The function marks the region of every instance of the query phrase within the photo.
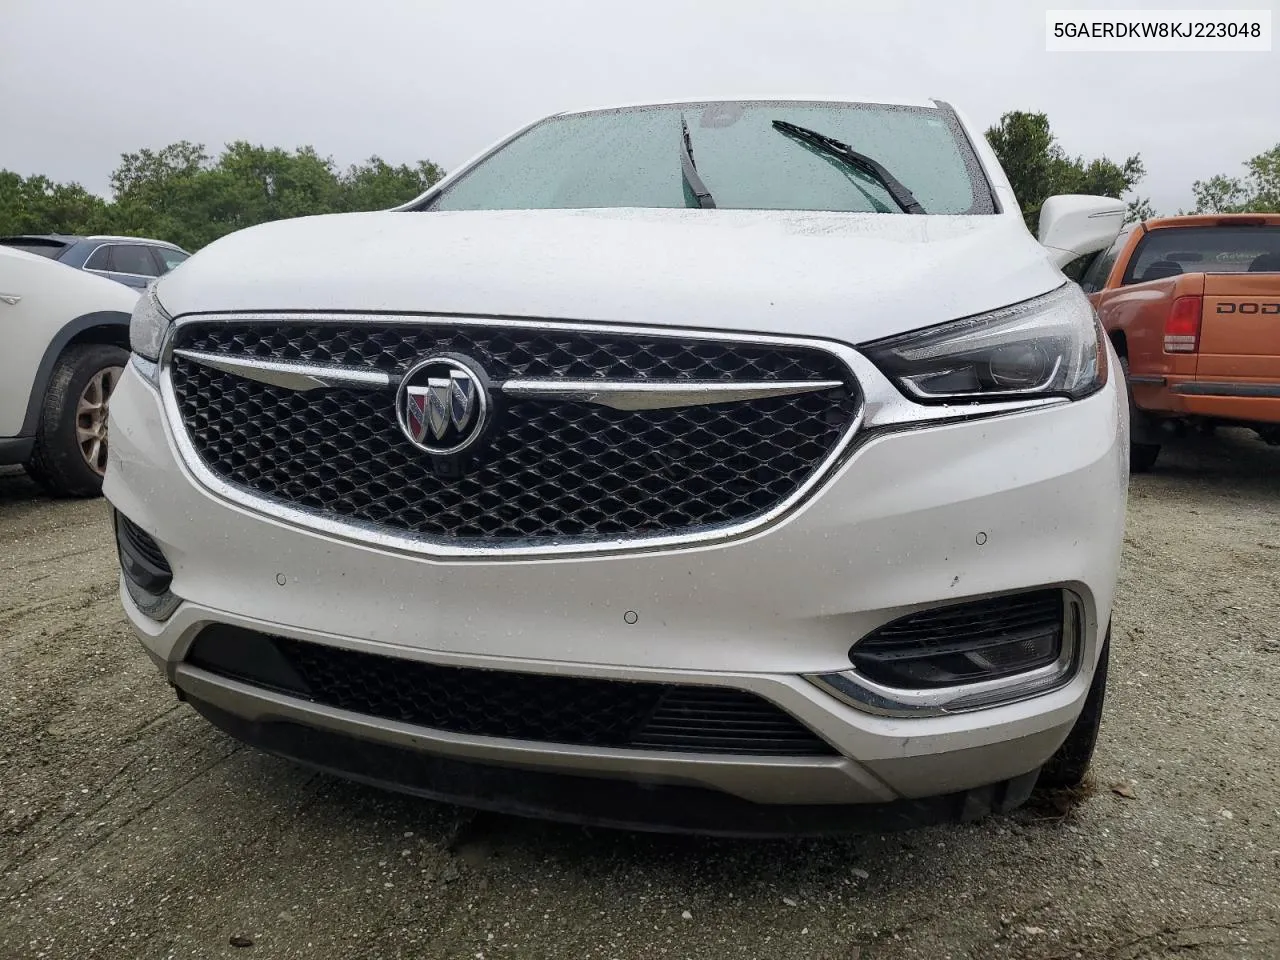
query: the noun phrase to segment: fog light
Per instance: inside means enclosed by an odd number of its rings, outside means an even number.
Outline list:
[[[112,514],[115,531],[118,556],[126,589],[136,605],[148,616],[158,620],[167,619],[180,601],[169,589],[172,579],[172,570],[160,547],[152,537],[122,514],[113,510]]]
[[[994,679],[1052,664],[1061,652],[1064,628],[1062,591],[1048,590],[944,607],[908,615],[876,630],[851,648],[850,658],[859,673],[880,684],[905,689],[927,689]]]
[[[1058,589],[1046,589],[939,607],[904,616],[872,632],[850,648],[853,670],[808,678],[845,701],[877,713],[905,716],[956,712],[1037,695],[1068,682],[1078,666],[1083,620],[1083,605],[1074,594]]]

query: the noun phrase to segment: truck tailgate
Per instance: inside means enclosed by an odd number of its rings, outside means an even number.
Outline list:
[[[1206,274],[1205,281],[1196,379],[1228,378],[1240,381],[1264,380],[1280,382],[1280,273]]]

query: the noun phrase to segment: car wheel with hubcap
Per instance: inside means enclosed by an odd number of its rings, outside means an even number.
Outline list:
[[[106,344],[80,344],[68,348],[57,360],[46,392],[34,450],[26,468],[29,475],[54,495],[84,497],[99,496],[107,464],[109,400],[128,360],[128,352],[120,347]]]

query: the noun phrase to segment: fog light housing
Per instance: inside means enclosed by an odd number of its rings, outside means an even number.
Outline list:
[[[1054,587],[922,610],[892,621],[855,643],[850,652],[853,670],[808,677],[812,681],[848,703],[871,712],[897,716],[936,715],[989,707],[1045,693],[1068,682],[1078,669],[1083,625],[1083,606],[1077,595]]]
[[[162,550],[151,536],[118,511],[113,510],[112,515],[119,561],[126,590],[134,602],[143,613],[155,620],[163,620],[169,617],[180,601],[169,589],[172,579],[172,570]]]
[[[1049,590],[932,609],[902,617],[880,628],[853,646],[849,655],[857,671],[877,683],[904,689],[926,689],[991,680],[1053,664],[1061,652],[1064,631],[1064,604],[1062,590]]]

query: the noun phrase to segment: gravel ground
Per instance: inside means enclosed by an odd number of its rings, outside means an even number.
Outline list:
[[[592,831],[467,812],[347,784],[241,748],[173,699],[121,621],[104,503],[48,501],[20,475],[0,475],[0,958],[289,958],[887,958],[1275,958],[1280,956],[1280,816],[1276,762],[1280,708],[1280,633],[1277,517],[1280,453],[1239,430],[1180,441],[1154,475],[1135,478],[1116,624],[1109,706],[1095,767],[1096,789],[1069,809],[1047,796],[1009,817],[891,836],[787,843],[713,841]]]

